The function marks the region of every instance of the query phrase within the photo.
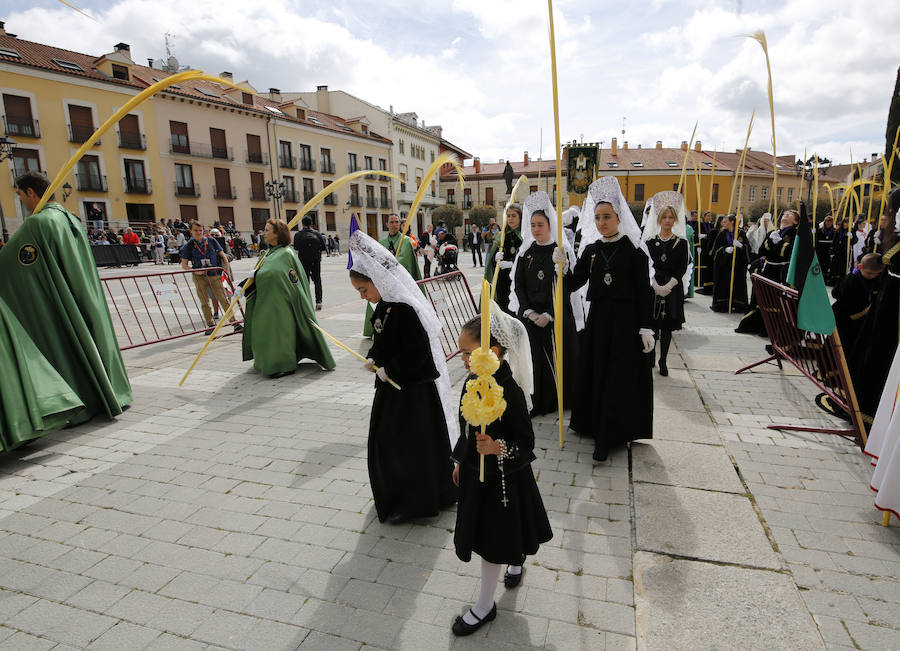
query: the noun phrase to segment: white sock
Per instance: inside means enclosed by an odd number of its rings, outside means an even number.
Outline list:
[[[509,574],[513,575],[517,575],[521,574],[522,570],[522,566],[520,565],[509,565],[507,571]]]
[[[498,564],[494,564],[482,559],[482,581],[480,595],[475,605],[463,616],[463,620],[468,624],[472,625],[477,624],[479,620],[484,618],[491,610],[494,604],[494,597],[500,574],[501,566]]]

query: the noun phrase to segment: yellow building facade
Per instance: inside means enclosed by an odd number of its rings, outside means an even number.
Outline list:
[[[127,45],[120,44],[110,53],[99,58],[20,40],[7,34],[0,27],[0,87],[4,135],[17,143],[13,157],[7,161],[9,182],[0,182],[0,205],[7,230],[13,233],[27,213],[16,197],[13,185],[17,175],[30,170],[44,171],[52,178],[98,126],[142,89],[128,71],[131,61]],[[153,188],[152,179],[161,177],[155,116],[153,103],[149,102],[139,107],[91,148],[65,180],[69,187],[56,193],[57,199],[86,223],[96,220],[117,229],[132,221],[151,220],[164,209],[163,196]]]

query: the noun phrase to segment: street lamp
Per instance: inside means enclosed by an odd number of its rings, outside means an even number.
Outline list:
[[[66,182],[62,187],[63,193],[63,202],[65,202],[67,198],[71,195],[73,189],[70,183]]]
[[[286,191],[286,185],[284,181],[278,181],[270,180],[265,183],[266,193],[267,197],[274,200],[276,211],[276,218],[281,219],[279,201],[284,195]]]
[[[802,177],[807,183],[807,204],[810,205],[812,184],[818,174],[825,174],[827,173],[831,166],[832,161],[827,158],[820,157],[814,154],[805,161],[798,159],[796,165],[801,171]]]
[[[0,162],[7,159],[12,158],[16,144],[14,140],[5,136],[0,136]],[[8,241],[9,237],[6,225],[5,218],[2,208],[2,204],[0,204],[0,232],[2,232],[2,241],[4,244]]]

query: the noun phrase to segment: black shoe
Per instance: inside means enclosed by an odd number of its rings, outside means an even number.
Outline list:
[[[214,332],[215,328],[215,326],[210,326],[204,333],[204,335],[208,336],[212,334]]]
[[[215,312],[213,315],[213,319],[217,321],[219,320],[220,316],[218,312]]]
[[[401,512],[394,512],[388,517],[387,521],[391,524],[402,524],[412,519],[412,516]]]
[[[595,445],[594,451],[592,456],[595,461],[601,462],[607,460],[608,456],[608,448],[598,441],[594,443]]]
[[[510,574],[508,568],[507,569],[504,574],[504,585],[508,590],[519,586],[525,571],[524,561],[525,563],[525,557],[523,556],[520,566],[522,571],[518,574]]]
[[[463,616],[457,616],[452,626],[452,630],[453,634],[459,637],[470,635],[475,632],[485,624],[496,618],[496,603],[494,603],[491,609],[484,618],[479,620],[476,624],[469,624],[463,620]],[[472,613],[474,618],[478,618]]]
[[[659,363],[659,374],[664,377],[668,376],[669,375],[667,366],[665,362],[661,361]]]
[[[237,333],[244,331],[242,330],[244,329],[242,324],[235,324],[234,327],[234,332]]]

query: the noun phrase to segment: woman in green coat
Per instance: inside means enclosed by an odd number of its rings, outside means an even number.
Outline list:
[[[306,273],[290,246],[290,234],[286,223],[279,219],[271,219],[266,222],[264,237],[269,249],[261,259],[254,273],[254,281],[246,301],[243,340],[243,360],[254,359],[254,368],[266,375],[276,378],[294,373],[299,359],[310,358],[329,371],[335,367],[335,363],[322,334],[309,323],[316,321]]]

